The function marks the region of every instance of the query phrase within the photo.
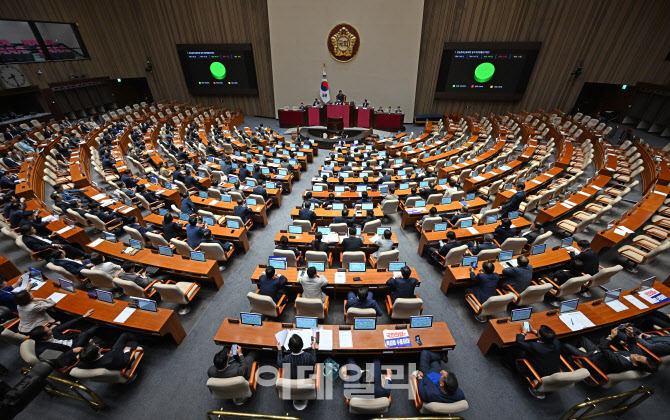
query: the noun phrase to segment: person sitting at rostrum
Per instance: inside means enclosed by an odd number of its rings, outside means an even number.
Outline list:
[[[209,378],[231,378],[239,376],[243,376],[247,380],[249,380],[253,364],[256,357],[256,353],[251,351],[245,356],[240,345],[237,345],[232,347],[224,346],[222,350],[216,353],[213,360],[213,365],[209,367],[207,373]],[[235,353],[233,353],[233,348],[236,346]]]

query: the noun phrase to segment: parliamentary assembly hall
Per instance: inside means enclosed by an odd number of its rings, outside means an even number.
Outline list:
[[[344,419],[508,420],[663,419],[670,405],[670,0],[1,0],[0,13],[0,420],[256,419],[279,420]]]

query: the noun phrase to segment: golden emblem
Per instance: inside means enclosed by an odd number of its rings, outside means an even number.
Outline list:
[[[347,62],[352,60],[357,54],[361,44],[359,32],[352,26],[346,23],[342,23],[335,26],[330,32],[327,39],[327,44],[330,55],[336,60],[342,62]]]

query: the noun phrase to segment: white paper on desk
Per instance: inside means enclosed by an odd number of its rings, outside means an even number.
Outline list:
[[[577,193],[585,196],[590,197],[590,194],[586,193],[582,191],[578,191]]]
[[[479,234],[478,230],[476,228],[472,227],[467,227],[469,228],[465,228],[472,234]]]
[[[104,199],[106,200],[102,200],[100,203],[101,206],[108,206],[115,203],[113,199]]]
[[[213,200],[208,204],[211,205],[216,205],[219,201],[215,199]]]
[[[288,333],[289,330],[285,329],[283,329],[275,334],[276,339],[278,343],[282,343],[282,344],[286,341],[286,337]]]
[[[617,312],[621,312],[629,309],[626,305],[621,302],[617,300],[616,300],[605,303],[610,307],[610,308]]]
[[[57,303],[65,297],[66,295],[65,293],[55,292],[46,299],[49,299]]]
[[[71,226],[67,226],[55,232],[58,234],[62,234],[74,228]]]
[[[477,182],[484,181],[486,178],[482,176],[477,176],[472,179],[476,181]]]
[[[667,196],[669,194],[658,191],[653,191],[653,193],[658,194],[663,196]]]
[[[341,241],[337,232],[331,232],[326,236],[325,241],[327,243],[338,243]]]
[[[124,309],[123,309],[119,315],[115,318],[113,322],[118,323],[125,323],[125,322],[130,316],[130,315],[136,311],[136,308],[128,307]]]
[[[618,235],[623,236],[627,235],[625,234],[627,233],[623,230],[617,227],[618,228],[615,228],[613,232]]]
[[[559,203],[563,206],[569,209],[571,209],[573,206],[566,203],[565,203],[561,202],[563,203]]]
[[[377,242],[380,238],[381,237],[377,234],[376,234],[368,240],[371,240],[369,241],[376,244]]]
[[[601,190],[601,188],[597,186],[593,185],[590,186],[590,187],[595,189],[597,190]]]
[[[536,184],[540,184],[541,182],[537,180],[534,179],[530,181]]]
[[[568,200],[565,200],[564,203],[569,205],[572,206],[576,206],[576,203],[572,202]]]
[[[318,332],[319,330],[319,341],[318,345],[320,350],[327,351],[332,351],[333,345],[333,337],[331,329],[323,329],[323,327],[319,327]]]
[[[635,233],[634,232],[634,231],[624,226],[619,226],[620,229],[625,232],[629,234]]]
[[[156,192],[157,194],[161,194],[165,192],[167,190],[163,189],[158,190]]]
[[[640,309],[646,309],[649,307],[648,306],[634,296],[632,295],[626,295],[623,297],[627,300],[637,308]]]
[[[344,272],[339,272],[339,271],[335,273],[334,280],[336,284],[341,284],[346,283],[346,273]]]
[[[350,330],[340,330],[339,333],[339,347],[342,348],[352,348],[353,346],[352,331]]]
[[[97,201],[102,199],[106,197],[106,195],[105,193],[101,193],[92,197],[93,200]]]
[[[595,324],[588,319],[584,314],[579,311],[565,313],[558,316],[572,331],[577,331],[581,330],[585,328],[595,327]]]
[[[417,212],[426,212],[427,210],[427,208],[425,207],[416,207],[413,209]]]
[[[653,288],[640,292],[638,295],[648,302],[652,304],[659,304],[668,301],[667,297]]]
[[[103,240],[101,237],[100,239],[96,239],[96,240],[88,244],[87,246],[90,247],[94,248],[95,247],[104,241]]]

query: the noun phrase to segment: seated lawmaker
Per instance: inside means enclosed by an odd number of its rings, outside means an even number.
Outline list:
[[[300,255],[300,251],[295,247],[289,246],[289,243],[288,238],[286,235],[282,235],[280,238],[279,244],[275,246],[275,249],[282,250],[292,251],[297,259]]]
[[[537,341],[526,341],[527,331],[522,324],[521,331],[516,337],[516,343],[518,348],[514,359],[521,358],[527,359],[530,364],[540,377],[548,376],[560,371],[561,363],[560,357],[562,349],[562,345],[556,337],[556,333],[549,327],[543,324],[537,331],[530,325],[529,331],[539,337]],[[525,364],[517,363],[516,368],[523,376],[532,375]]]
[[[289,338],[288,347],[291,353],[285,356],[283,354],[282,343],[277,343],[277,347],[278,351],[277,360],[278,367],[283,369],[285,378],[296,379],[304,379],[304,374],[314,370],[316,362],[316,349],[318,349],[318,344],[313,340],[310,349],[303,351],[304,343],[299,335],[295,334]],[[305,367],[308,367],[307,372]]]
[[[222,350],[216,353],[213,360],[213,365],[209,367],[207,373],[209,378],[233,378],[238,376],[242,376],[247,380],[249,380],[253,364],[255,360],[256,356],[255,352],[251,351],[245,356],[241,346],[237,345],[235,354],[233,354],[232,347],[224,346]]]
[[[259,294],[271,297],[275,303],[279,302],[282,296],[286,295],[286,291],[285,286],[287,282],[287,278],[283,275],[276,275],[274,267],[267,267],[259,279]]]
[[[35,353],[38,358],[46,350],[53,350],[65,353],[58,358],[61,365],[66,366],[73,365],[76,361],[76,354],[80,353],[85,345],[89,342],[99,326],[92,326],[81,332],[71,331],[67,331],[72,329],[83,320],[93,315],[94,309],[90,309],[82,316],[58,325],[53,324],[50,326],[39,325],[34,327],[28,334],[28,338],[35,341]]]
[[[381,309],[373,297],[373,293],[368,291],[368,287],[360,287],[356,292],[352,291],[349,291],[347,297],[347,301],[345,305],[345,309],[356,308],[364,309],[371,308],[375,310],[377,316],[381,316],[383,313]]]
[[[525,191],[525,184],[522,180],[516,183],[516,193],[504,204],[500,208],[500,213],[501,217],[507,217],[511,211],[518,211],[520,204],[526,200],[527,194]]]
[[[426,350],[421,350],[419,370],[414,373],[417,379],[418,392],[423,403],[437,402],[444,403],[452,403],[466,399],[463,392],[459,387],[457,379],[453,372],[449,372],[441,365],[440,361],[441,357],[438,353]]]
[[[599,257],[597,253],[591,249],[589,240],[579,240],[577,243],[581,251],[576,256],[574,251],[569,252],[572,259],[581,261],[583,265],[582,271],[587,274],[593,275],[597,274],[600,268],[599,261]]]
[[[469,207],[465,204],[455,215],[450,218],[449,222],[452,227],[456,227],[460,220],[466,218],[470,218],[472,217],[470,213],[469,212]]]
[[[466,289],[466,294],[473,294],[480,304],[484,304],[487,299],[497,294],[496,289],[500,278],[499,274],[494,272],[495,268],[494,264],[489,261],[483,263],[482,267],[479,271],[479,273],[475,275],[475,270],[472,266],[470,269],[470,277],[476,286]]]
[[[68,258],[77,259],[84,259],[86,255],[84,251],[72,245],[61,239],[56,237],[56,232],[53,232],[48,238],[37,235],[35,228],[28,224],[22,225],[19,232],[22,236],[23,243],[33,252],[40,252],[40,257],[43,258],[52,250],[56,249],[60,249],[64,250]]]
[[[411,267],[405,266],[400,269],[400,275],[395,276],[387,280],[386,285],[390,287],[390,295],[392,302],[395,302],[397,298],[415,298],[415,287],[419,286],[419,282],[418,279],[411,277]]]
[[[393,250],[395,244],[392,238],[392,233],[390,229],[386,229],[383,234],[382,237],[377,240],[376,244],[378,248],[377,251],[373,254],[374,258],[378,259],[381,253]]]
[[[341,216],[337,216],[333,219],[333,223],[346,223],[348,227],[351,227],[355,222],[355,216],[348,218],[349,214],[349,209],[345,207],[342,211]]]
[[[365,226],[368,222],[376,221],[378,219],[377,218],[374,214],[374,210],[370,209],[369,208],[366,212],[366,219],[363,220],[361,224],[361,228],[364,228]]]
[[[348,236],[342,240],[342,245],[345,252],[350,251],[360,251],[364,245],[363,241],[358,237],[356,235],[356,227],[349,227]]]
[[[507,267],[502,270],[502,276],[500,280],[500,288],[505,292],[505,286],[508,285],[512,287],[516,292],[520,294],[531,285],[533,274],[533,267],[529,263],[527,256],[522,255],[517,258],[517,267]]]
[[[60,249],[56,249],[51,252],[50,257],[50,262],[55,265],[62,267],[70,273],[74,275],[78,275],[83,269],[87,269],[93,267],[93,265],[89,259],[82,261],[67,258],[64,250]]]
[[[523,231],[520,236],[522,238],[526,238],[529,245],[533,243],[537,237],[544,233],[543,225],[539,222],[533,222],[528,230]]]
[[[365,388],[361,388],[359,384],[365,384],[365,376],[369,381],[369,376],[364,373],[352,357],[349,357],[346,365],[342,367],[341,376],[345,383],[344,387],[345,391],[345,397],[350,398],[355,397],[360,397]],[[391,397],[391,390],[389,386],[392,382],[391,377],[392,373],[391,369],[386,369],[385,374],[382,374],[381,361],[376,357],[373,362],[373,369],[372,373],[374,390],[372,396],[375,398]],[[369,396],[369,392],[362,395]]]
[[[196,249],[200,244],[202,242],[205,229],[204,227],[198,225],[199,219],[197,215],[194,214],[189,217],[188,225],[186,226],[187,240],[188,245],[193,249]]]
[[[219,240],[213,238],[211,229],[204,229],[204,230],[201,243],[212,244],[217,244],[226,252],[230,250],[232,246],[232,243],[228,241],[223,242]]]
[[[512,221],[507,218],[502,218],[500,224],[495,229],[495,238],[498,243],[502,245],[505,240],[512,238],[516,236],[516,229],[512,227]]]
[[[253,213],[253,211],[251,208],[247,207],[244,200],[241,199],[237,201],[237,206],[234,207],[234,216],[240,217],[243,221],[245,223],[248,221]]]
[[[441,259],[437,255],[433,255],[436,250],[441,257],[446,257],[449,252],[453,248],[461,246],[462,242],[456,239],[456,235],[454,231],[448,231],[446,237],[446,242],[441,241],[441,245],[439,249],[432,247],[428,247],[428,252],[432,259],[437,263],[441,263]]]
[[[146,288],[152,281],[149,277],[145,276],[145,269],[137,270],[141,267],[133,261],[125,261],[122,265],[122,272],[116,276],[120,279],[133,282],[142,288]]]
[[[321,289],[329,284],[328,280],[322,275],[318,273],[315,267],[308,267],[306,271],[301,271],[298,277],[298,281],[301,285],[303,290],[301,298],[319,299],[323,302],[325,302],[326,295]]]
[[[183,235],[183,231],[181,225],[174,221],[173,215],[169,213],[164,216],[162,226],[163,235],[165,240],[169,242],[172,238],[179,238]]]
[[[321,232],[316,232],[314,235],[315,240],[312,240],[311,245],[311,250],[319,252],[325,252],[329,254],[330,253],[329,244],[325,242],[323,242],[323,233]]]
[[[482,243],[478,243],[478,241],[470,241],[468,244],[470,252],[474,255],[478,255],[482,250],[495,249],[499,247],[494,241],[493,235],[490,233],[486,233],[484,236],[484,240]]]
[[[79,354],[79,362],[77,367],[83,369],[95,369],[100,368],[112,370],[122,370],[130,365],[132,352],[138,347],[138,343],[134,341],[134,337],[132,333],[122,333],[110,350],[104,350],[99,344],[89,343],[83,348]]]
[[[299,220],[306,220],[310,222],[312,224],[314,224],[317,218],[317,214],[312,210],[310,208],[313,203],[309,202],[303,202],[302,208],[299,210],[298,215]]]

